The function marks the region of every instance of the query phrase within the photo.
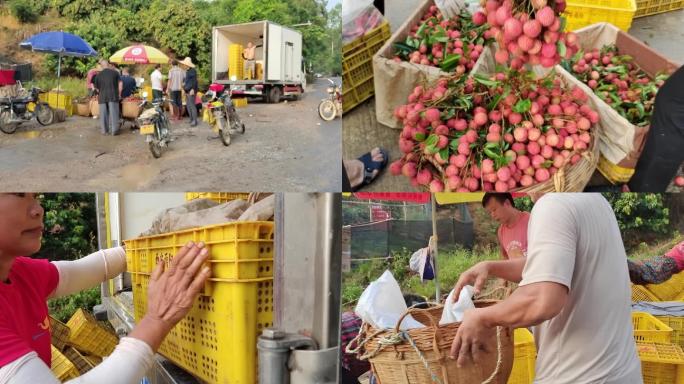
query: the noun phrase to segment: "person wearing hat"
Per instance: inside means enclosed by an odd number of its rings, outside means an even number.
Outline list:
[[[198,112],[195,103],[195,97],[198,91],[198,86],[197,73],[194,65],[190,57],[187,57],[179,63],[187,69],[183,88],[186,94],[186,106],[192,127],[197,126],[197,120]]]

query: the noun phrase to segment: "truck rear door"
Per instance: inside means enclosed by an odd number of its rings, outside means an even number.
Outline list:
[[[282,40],[283,29],[281,26],[268,23],[267,42],[267,70],[266,79],[269,81],[283,81],[283,38]]]

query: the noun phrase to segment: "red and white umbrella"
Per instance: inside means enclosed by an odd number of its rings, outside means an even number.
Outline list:
[[[135,45],[122,49],[118,51],[109,58],[111,62],[119,64],[166,64],[170,61],[169,57],[159,50],[153,47],[139,44],[140,45]]]

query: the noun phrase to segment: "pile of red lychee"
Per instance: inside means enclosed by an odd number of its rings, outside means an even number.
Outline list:
[[[412,27],[405,41],[400,44],[395,44],[395,55],[394,60],[398,62],[407,61],[417,64],[440,67],[445,71],[463,74],[471,70],[482,53],[486,44],[491,41],[484,38],[486,26],[478,26],[473,23],[472,16],[466,11],[449,19],[445,19],[437,7],[433,5],[429,7],[419,22]]]
[[[544,78],[534,80],[522,73],[512,69],[489,76],[476,75],[468,78],[442,78],[429,86],[417,86],[408,97],[408,104],[397,107],[394,112],[395,116],[404,126],[398,142],[404,156],[390,165],[391,174],[408,176],[412,185],[434,192],[449,191],[463,192],[484,191],[506,192],[545,182],[566,165],[578,163],[583,152],[590,148],[594,139],[591,128],[599,122],[599,114],[587,104],[588,96],[578,87],[567,87],[554,72]]]
[[[498,48],[495,54],[496,61],[501,64],[508,64],[515,69],[520,69],[524,64],[539,65],[550,68],[557,64],[564,58],[569,59],[579,50],[577,35],[572,32],[564,32],[564,22],[561,14],[565,9],[566,5],[565,0],[483,0],[483,10],[473,15],[473,21],[478,25],[488,25],[489,29],[484,36],[488,38],[495,38],[498,44]]]

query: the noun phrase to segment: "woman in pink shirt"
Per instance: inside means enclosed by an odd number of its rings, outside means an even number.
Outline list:
[[[47,299],[71,294],[97,285],[126,271],[125,250],[120,247],[100,251],[75,261],[54,261],[26,258],[40,250],[43,231],[43,209],[34,193],[0,193],[0,383],[33,383],[54,384],[59,382],[50,370],[51,358],[51,341]],[[201,266],[209,255],[204,245],[189,243],[180,250],[166,272],[161,261],[150,277],[147,313],[127,337],[123,337],[114,352],[98,366],[77,379],[79,383],[139,383],[153,363],[154,353],[168,332],[187,314],[209,275],[209,269]]]
[[[521,211],[515,208],[513,197],[510,193],[485,193],[482,201],[482,205],[492,218],[497,221],[500,225],[497,232],[500,248],[501,258],[505,260],[525,256],[527,252],[527,229],[530,216],[528,212]]]

